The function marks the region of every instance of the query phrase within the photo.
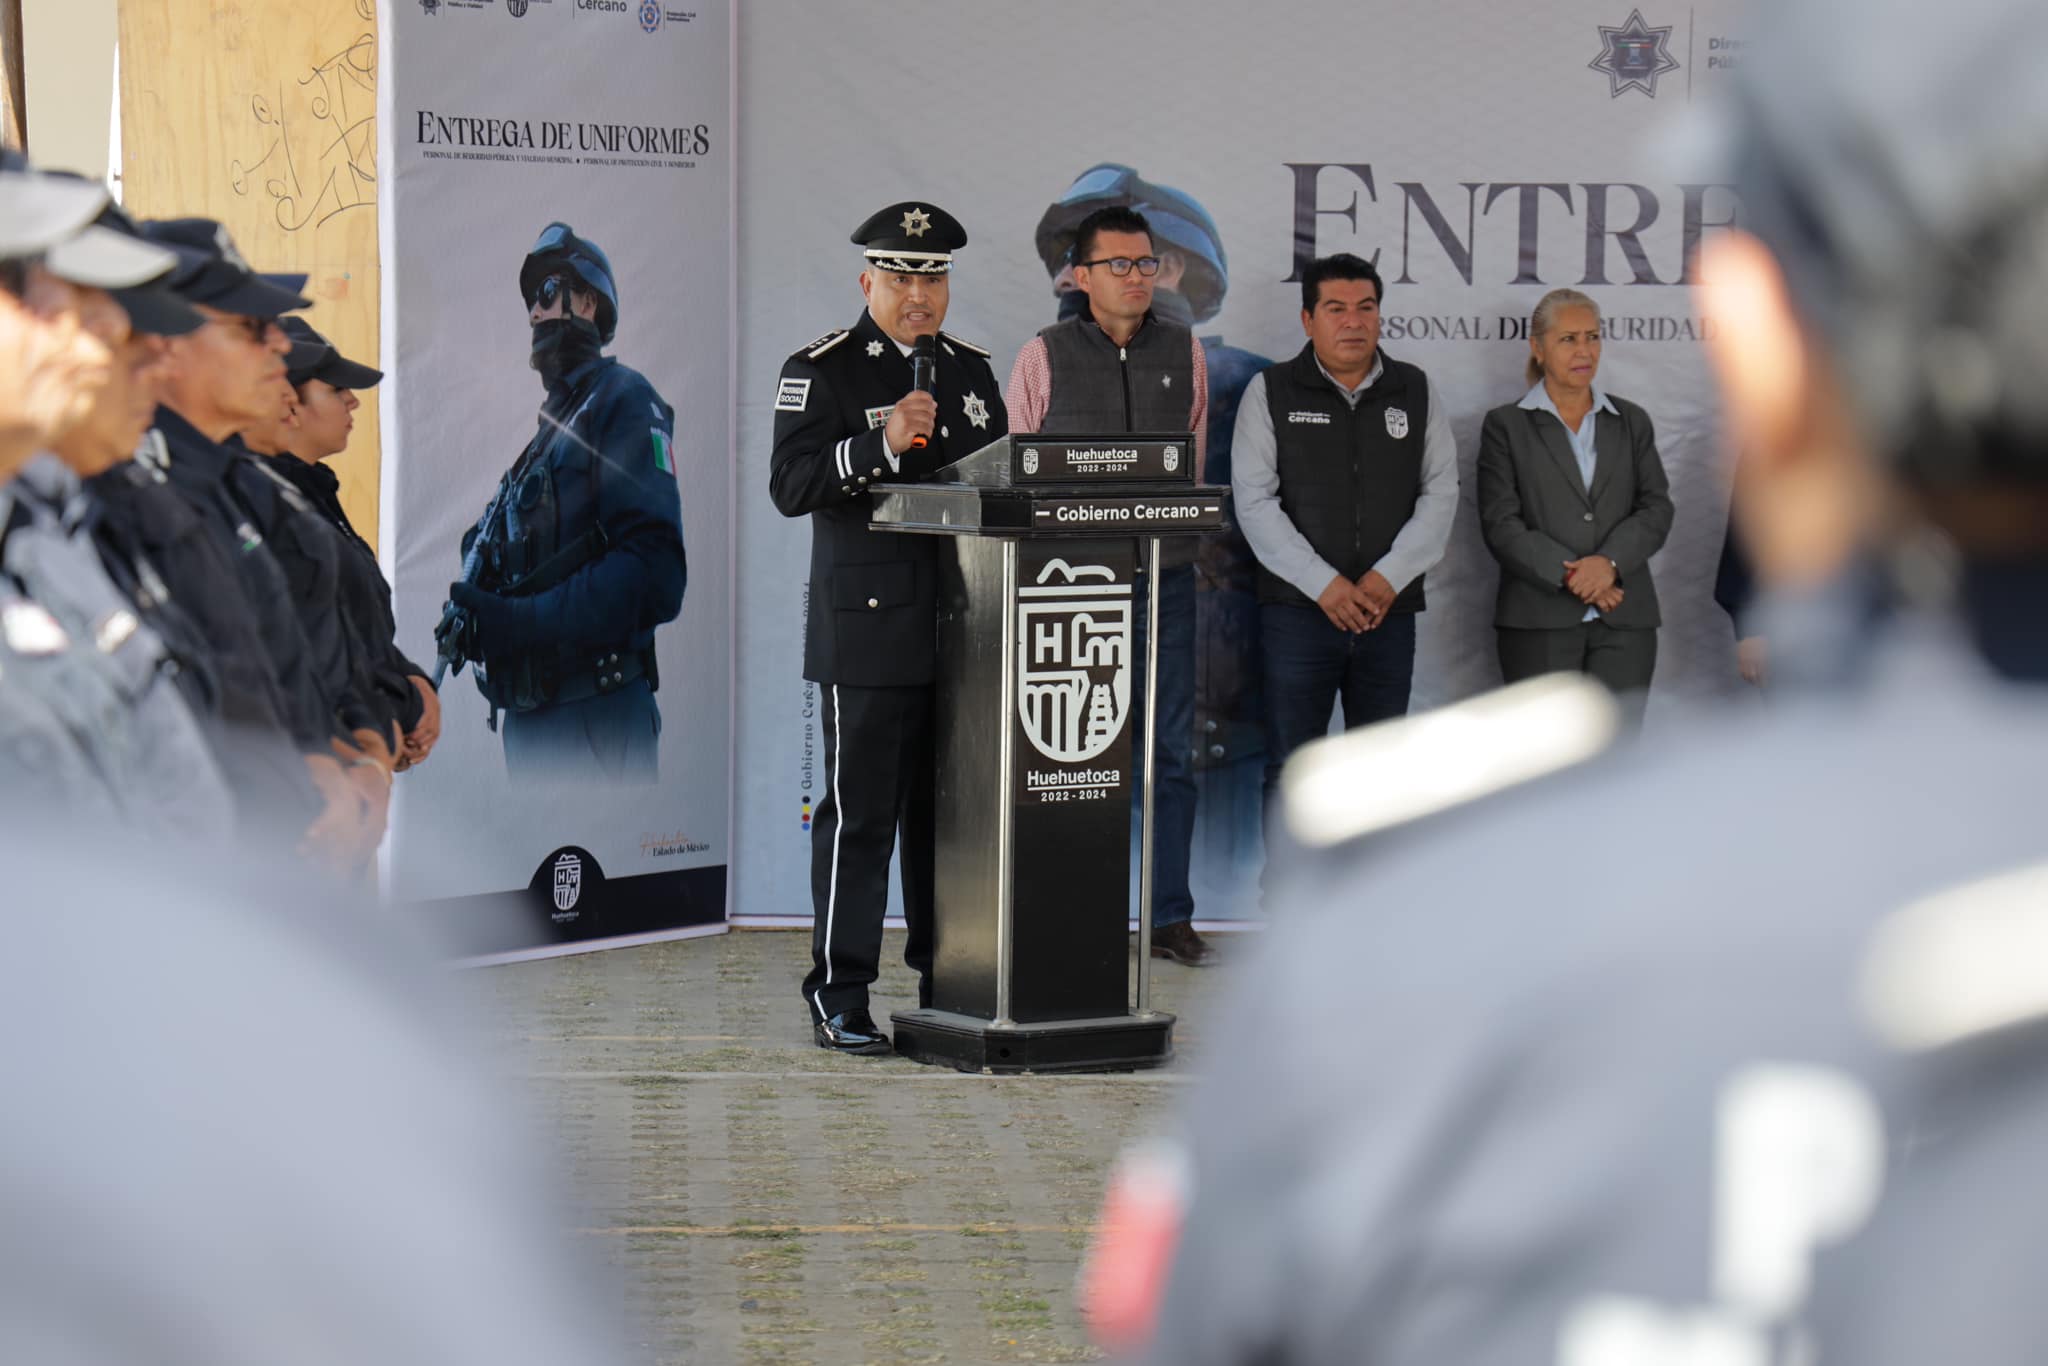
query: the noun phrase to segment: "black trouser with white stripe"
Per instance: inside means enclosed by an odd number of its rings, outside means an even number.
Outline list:
[[[932,944],[934,861],[933,690],[930,686],[871,688],[821,684],[826,782],[812,826],[813,966],[802,987],[815,1022],[868,1004],[868,988],[878,975],[892,849],[901,848],[900,872],[908,933],[905,960],[920,976],[920,1006],[929,1002]]]

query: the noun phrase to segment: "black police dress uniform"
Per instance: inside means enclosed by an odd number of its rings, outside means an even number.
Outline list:
[[[912,389],[911,362],[865,311],[852,330],[832,333],[791,356],[780,371],[770,493],[785,516],[811,515],[812,550],[804,677],[822,687],[826,783],[813,822],[814,965],[802,988],[818,1022],[867,1005],[867,987],[877,978],[891,851],[901,834],[901,879],[909,938],[905,960],[919,973],[921,1002],[928,1004],[934,880],[933,702],[939,538],[871,532],[872,483],[924,479],[1007,432],[1007,413],[985,350],[941,333],[935,385],[939,425],[926,447],[888,457],[883,430],[894,403]]]
[[[466,559],[476,536],[484,539],[475,586],[492,595],[471,625],[478,686],[494,709],[507,712],[503,741],[512,775],[581,773],[589,778],[651,782],[657,778],[660,713],[652,694],[659,684],[654,630],[679,615],[686,585],[686,561],[672,445],[674,411],[641,373],[606,356],[572,369],[547,395],[534,438],[501,481],[497,497],[462,542]]]

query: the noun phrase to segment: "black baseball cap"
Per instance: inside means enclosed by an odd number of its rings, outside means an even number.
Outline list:
[[[171,279],[171,286],[183,299],[228,313],[273,320],[290,311],[311,306],[311,301],[300,294],[308,277],[302,274],[260,274],[241,255],[224,225],[205,217],[147,221],[140,225],[142,234],[151,242],[176,252],[180,265]]]
[[[278,321],[293,347],[286,358],[287,379],[295,387],[315,378],[338,390],[356,390],[374,387],[384,377],[381,371],[343,357],[330,341],[299,316],[285,316]]]

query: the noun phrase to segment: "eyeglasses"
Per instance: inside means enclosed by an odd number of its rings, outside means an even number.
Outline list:
[[[554,307],[561,299],[567,288],[564,277],[560,275],[552,275],[544,278],[528,300],[530,308],[548,309]]]
[[[1101,258],[1075,263],[1080,267],[1107,266],[1113,276],[1120,278],[1127,276],[1135,266],[1141,275],[1148,278],[1157,275],[1161,264],[1160,258],[1153,255],[1135,259],[1125,257]]]
[[[211,324],[240,331],[250,342],[260,346],[268,344],[271,332],[276,325],[273,319],[234,315],[208,319]]]

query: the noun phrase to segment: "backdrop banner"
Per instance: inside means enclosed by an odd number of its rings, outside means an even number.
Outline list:
[[[442,681],[442,737],[430,760],[398,783],[385,871],[392,897],[440,918],[478,956],[678,931],[723,922],[731,834],[732,688],[733,13],[727,3],[600,0],[387,0],[382,12],[383,248],[386,287],[382,546],[394,586],[401,644],[422,664],[447,645],[457,667]],[[504,903],[531,908],[508,939]]]
[[[816,693],[800,677],[808,530],[779,517],[766,495],[776,377],[784,356],[859,315],[859,254],[846,235],[879,206],[925,196],[960,218],[971,239],[955,260],[948,330],[992,349],[1003,377],[1022,344],[1059,316],[1060,230],[1097,202],[1135,202],[1169,250],[1170,302],[1208,344],[1213,419],[1209,476],[1226,482],[1235,403],[1252,374],[1302,348],[1298,270],[1313,256],[1345,250],[1374,259],[1386,280],[1384,350],[1425,368],[1458,442],[1462,505],[1448,555],[1427,577],[1428,610],[1420,619],[1413,708],[1435,707],[1499,685],[1491,611],[1499,572],[1479,537],[1472,472],[1483,413],[1522,396],[1528,313],[1547,289],[1570,285],[1593,295],[1607,315],[1603,387],[1648,409],[1673,489],[1677,524],[1654,566],[1665,616],[1647,734],[1654,744],[1660,701],[1736,690],[1731,627],[1709,591],[1727,523],[1712,392],[1699,344],[1706,327],[1686,280],[1695,243],[1738,218],[1727,187],[1689,180],[1675,151],[1687,106],[1715,91],[1742,57],[1734,3],[1585,0],[1507,7],[1490,0],[1296,0],[1276,5],[1097,4],[1087,0],[965,7],[935,0],[754,0],[741,49],[743,325],[739,335],[739,825],[747,836],[738,903],[749,912],[808,913],[808,823],[823,775]],[[1256,610],[1247,549],[1227,538],[1208,547],[1198,567],[1197,810],[1193,885],[1198,919],[1256,916],[1262,764]]]

